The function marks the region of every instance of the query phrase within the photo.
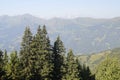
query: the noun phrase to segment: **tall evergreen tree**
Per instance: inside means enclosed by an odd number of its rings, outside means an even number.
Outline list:
[[[82,78],[82,67],[80,62],[77,57],[76,62],[78,66],[77,65],[78,72],[78,76],[80,80],[84,80]]]
[[[63,75],[62,68],[62,67],[64,64],[64,57],[65,49],[62,41],[61,41],[59,36],[58,36],[56,41],[54,42],[53,53],[53,61],[54,65],[53,72],[53,76],[52,80],[61,80]]]
[[[77,58],[76,60],[78,67],[77,68],[79,73],[78,74],[80,80],[95,80],[95,75],[91,73],[90,69],[89,68],[89,67],[84,64],[81,64],[79,60]]]
[[[2,77],[2,80],[7,80],[8,79],[7,76],[8,64],[8,60],[9,60],[6,49],[4,52],[3,59],[4,60],[3,63],[3,69],[5,73]]]
[[[8,65],[7,66],[7,79],[10,80],[20,80],[20,63],[17,53],[17,51],[15,51],[11,53],[10,56],[10,60]],[[6,79],[5,78],[5,80],[6,80]]]
[[[83,64],[82,68],[81,75],[82,80],[94,80],[94,74],[93,76],[89,68],[89,67],[84,64]]]
[[[24,79],[29,79],[30,80],[31,74],[31,70],[32,72],[31,67],[30,60],[31,62],[29,55],[30,57],[30,52],[31,48],[30,47],[32,40],[32,34],[29,27],[25,27],[27,28],[25,29],[22,41],[21,46],[20,54],[20,58],[21,62],[20,60],[22,69],[21,76],[23,76]]]
[[[44,55],[45,58],[42,72],[44,72],[42,74],[45,80],[50,80],[52,76],[51,74],[53,69],[52,57],[53,51],[52,53],[52,49],[49,38],[47,33],[46,26],[44,25],[42,30],[43,42],[43,46],[42,44],[43,48],[43,53],[45,56]]]
[[[78,66],[76,62],[75,57],[72,51],[73,50],[70,50],[67,55],[67,60],[66,69],[66,73],[63,77],[63,80],[79,80],[79,75],[78,77],[79,72],[78,71]]]
[[[46,27],[47,26],[43,25],[43,31],[42,29],[43,34],[47,35],[47,32]]]
[[[31,50],[32,56],[31,55],[34,65],[35,65],[33,69],[32,69],[34,72],[34,79],[39,80],[37,79],[44,80],[50,80],[51,79],[50,76],[51,78],[52,64],[51,57],[50,57],[52,53],[51,52],[51,47],[49,38],[47,36],[47,32],[45,27],[44,25],[43,29],[39,28],[41,27],[39,26],[36,34],[33,39],[31,46]]]
[[[5,66],[8,62],[8,59],[7,50],[5,50],[4,53],[3,57],[4,61]]]
[[[4,68],[3,70],[4,64],[3,56],[3,52],[4,51],[0,50],[0,79],[2,80],[2,78],[5,73]]]

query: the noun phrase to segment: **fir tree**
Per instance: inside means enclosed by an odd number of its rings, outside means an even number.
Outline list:
[[[52,80],[61,80],[63,75],[62,68],[62,67],[64,64],[64,57],[65,49],[62,41],[61,41],[59,36],[58,36],[56,41],[54,42],[53,53],[53,64],[54,62],[53,75]]]
[[[29,55],[30,57],[30,52],[31,48],[30,47],[32,40],[32,34],[29,27],[25,27],[27,28],[25,29],[23,39],[21,44],[20,57],[21,67],[22,69],[21,76],[23,76],[23,79],[30,79],[31,75],[31,70],[32,72],[31,67],[30,60],[31,62]]]
[[[79,60],[78,59],[77,57],[76,62],[78,66],[77,65],[78,72],[78,76],[80,80],[82,80],[82,67]]]
[[[6,49],[4,52],[3,59],[3,69],[5,73],[2,77],[2,80],[7,80],[8,79],[7,76],[8,65],[9,63],[8,62],[9,58],[7,54],[7,53]]]
[[[89,67],[84,64],[83,64],[82,68],[81,75],[82,80],[92,80],[90,79],[94,80],[94,77],[91,72],[89,68]]]
[[[15,51],[11,53],[10,56],[10,60],[8,65],[7,66],[7,79],[10,80],[20,80],[20,63],[19,59],[17,55],[17,51]]]
[[[51,74],[53,69],[53,63],[52,63],[52,54],[53,54],[52,49],[48,35],[47,34],[46,26],[44,25],[42,30],[42,36],[43,36],[43,45],[42,46],[45,46],[43,47],[43,53],[45,55],[45,59],[43,64],[45,64],[43,65],[43,70],[42,70],[43,73],[42,74],[44,78],[44,80],[50,80],[52,76]],[[43,74],[44,74],[44,75]]]
[[[41,27],[39,26],[36,34],[33,39],[31,46],[31,50],[32,56],[31,55],[34,65],[33,69],[31,70],[35,71],[32,73],[34,73],[33,77],[34,75],[34,79],[39,80],[37,79],[44,80],[50,80],[52,68],[52,63],[50,55],[51,57],[51,50],[50,41],[48,37],[47,39],[47,32],[45,27],[45,25],[43,29],[39,28]]]
[[[3,52],[4,51],[0,50],[0,79],[2,79],[2,78],[5,73],[4,68],[3,70],[4,64],[3,56]]]
[[[8,59],[7,50],[6,51],[5,49],[3,58],[4,60],[4,64],[6,65],[8,63]]]
[[[66,69],[66,73],[63,78],[63,80],[79,80],[79,75],[78,77],[79,72],[78,71],[78,67],[77,69],[78,65],[77,64],[73,53],[72,50],[70,50],[67,55],[67,60]]]

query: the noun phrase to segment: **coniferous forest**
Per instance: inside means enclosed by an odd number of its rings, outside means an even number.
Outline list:
[[[45,24],[44,26],[40,27],[40,25],[37,30],[35,35],[33,35],[29,27],[25,27],[27,28],[25,29],[21,43],[20,51],[13,51],[8,55],[7,51],[5,50],[0,50],[0,80],[120,80],[120,76],[119,78],[120,72],[120,67],[118,59],[112,59],[112,60],[108,58],[99,65],[97,70],[95,74],[93,74],[89,68],[89,66],[84,65],[86,64],[81,64],[81,63],[75,56],[71,48],[66,54],[66,51],[64,45],[64,44],[60,38],[60,36],[57,37],[53,45],[51,45],[50,41],[46,28]]]

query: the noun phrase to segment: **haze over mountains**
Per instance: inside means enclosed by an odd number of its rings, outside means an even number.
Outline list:
[[[78,18],[71,19],[53,18],[48,20],[39,18],[28,14],[24,14],[26,15],[13,16],[9,16],[5,15],[6,16],[0,16],[0,48],[9,50],[10,51],[16,49],[18,50],[19,48],[23,33],[26,26],[30,26],[31,30],[33,33],[33,35],[35,31],[38,27],[38,25],[42,25],[41,26],[45,24],[49,35],[51,40],[51,41],[55,41],[56,37],[59,35],[60,35],[64,43],[66,48],[68,49],[72,48],[74,51],[74,52],[78,54],[87,53],[99,52],[104,50],[111,49],[118,47],[120,47],[120,18],[104,19],[85,18],[78,17]]]

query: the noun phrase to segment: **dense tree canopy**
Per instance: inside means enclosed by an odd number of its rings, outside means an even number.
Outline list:
[[[53,45],[51,45],[48,34],[46,28],[45,24],[42,28],[39,26],[35,35],[32,35],[32,33],[29,27],[26,27],[25,31],[24,32],[21,44],[21,47],[19,52],[15,51],[12,52],[8,55],[7,51],[5,49],[4,51],[0,50],[0,80],[95,80],[96,77],[96,80],[120,80],[120,61],[116,58],[110,59],[112,58],[108,58],[100,64],[97,68],[96,74],[92,74],[89,68],[89,67],[84,64],[81,64],[79,60],[77,59],[76,58],[72,50],[69,51],[67,55],[65,49],[65,48],[63,43],[59,35]]]
[[[120,61],[116,58],[114,58],[110,59],[112,58],[107,58],[106,60],[101,63],[98,67],[96,74],[96,80],[120,80]]]
[[[63,75],[62,76],[63,72],[62,70],[64,63],[64,57],[65,49],[62,41],[61,41],[59,36],[58,36],[56,41],[54,42],[53,53],[53,65],[54,63],[53,71],[53,75],[52,79],[55,80],[56,79],[57,80],[61,80]]]
[[[63,74],[63,80],[79,80],[80,79],[79,74],[78,67],[77,69],[78,65],[74,57],[74,55],[72,51],[73,50],[70,50],[67,55],[66,62],[66,67],[65,65],[66,70],[65,68],[66,72],[64,76]]]

